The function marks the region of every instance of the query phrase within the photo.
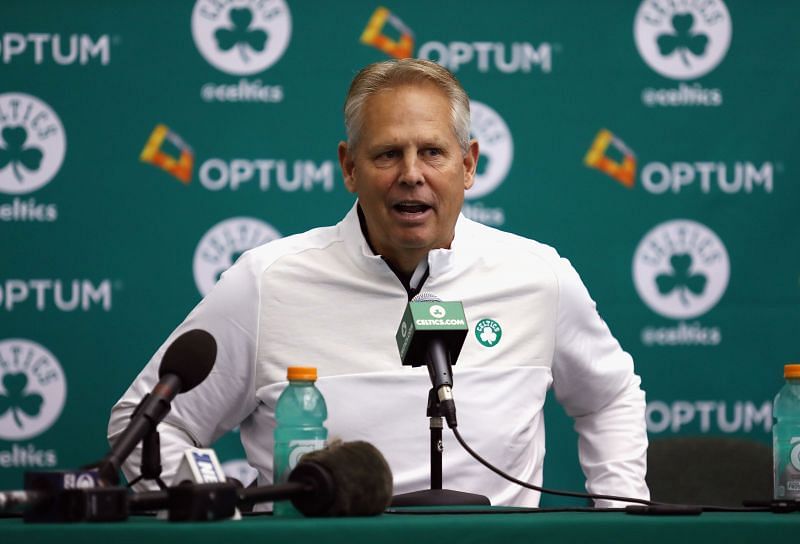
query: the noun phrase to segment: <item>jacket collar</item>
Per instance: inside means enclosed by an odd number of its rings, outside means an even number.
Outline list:
[[[348,254],[358,267],[368,273],[393,273],[388,265],[381,256],[375,254],[371,248],[362,230],[359,218],[357,201],[337,226],[340,232]],[[427,258],[428,273],[431,278],[435,278],[453,269],[456,263],[456,251],[461,234],[464,230],[467,220],[460,213],[455,228],[455,237],[450,249],[434,249],[429,252]],[[419,268],[413,277],[420,275]]]

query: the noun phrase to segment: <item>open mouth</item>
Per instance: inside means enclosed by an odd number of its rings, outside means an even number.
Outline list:
[[[394,210],[402,214],[411,215],[418,215],[424,213],[432,208],[430,205],[424,203],[418,202],[398,202],[392,206],[393,210]]]

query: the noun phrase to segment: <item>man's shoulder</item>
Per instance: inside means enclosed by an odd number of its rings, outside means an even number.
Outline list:
[[[314,250],[326,250],[334,247],[343,240],[339,225],[330,225],[332,226],[319,227],[271,241],[251,249],[244,253],[235,265],[247,267],[253,273],[257,275],[282,259],[295,256],[300,257],[304,254],[309,254]]]
[[[515,259],[533,259],[543,261],[556,266],[560,258],[558,252],[552,246],[524,236],[485,225],[463,217],[460,220],[461,234],[468,240],[466,245],[470,252],[487,257],[491,256],[502,260]]]

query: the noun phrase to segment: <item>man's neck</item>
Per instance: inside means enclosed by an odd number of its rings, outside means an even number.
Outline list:
[[[417,253],[407,255],[406,258],[398,258],[381,254],[377,251],[371,242],[368,229],[364,215],[359,204],[357,208],[359,223],[362,233],[370,249],[375,255],[379,255],[394,273],[405,287],[409,294],[409,299],[417,293],[428,276],[427,254],[428,250],[421,250]]]

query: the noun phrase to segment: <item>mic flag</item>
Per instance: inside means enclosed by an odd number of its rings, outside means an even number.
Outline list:
[[[415,297],[407,306],[396,335],[398,348],[403,365],[415,367],[426,365],[428,360],[428,347],[434,338],[443,340],[450,363],[455,365],[468,331],[468,327],[463,308],[462,303],[456,301],[446,302],[435,300],[419,300]]]
[[[217,483],[226,481],[226,477],[215,453],[213,449],[203,448],[188,448],[184,452],[175,475],[172,481],[172,486],[177,486],[184,482],[199,483]]]
[[[396,335],[398,347],[403,365],[418,366],[426,365],[433,387],[429,396],[428,415],[432,417],[444,416],[450,428],[457,427],[456,409],[452,393],[453,382],[451,365],[455,365],[467,333],[467,323],[461,302],[443,302],[431,293],[421,293],[409,302]]]
[[[184,452],[168,493],[171,498],[171,506],[167,515],[163,512],[159,513],[159,517],[167,517],[171,520],[189,520],[198,519],[195,513],[197,509],[197,497],[192,497],[192,491],[187,489],[187,485],[225,484],[227,480],[214,449],[204,448],[188,448]],[[225,488],[221,487],[216,492],[222,500],[222,510],[218,509],[219,504],[212,498],[200,499],[204,509],[211,506],[215,514],[201,519],[221,519],[225,518],[237,520],[241,519],[241,514],[235,504],[226,504],[231,501],[225,500]]]

